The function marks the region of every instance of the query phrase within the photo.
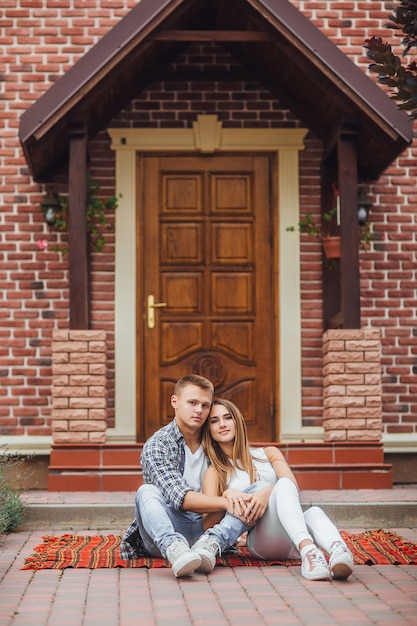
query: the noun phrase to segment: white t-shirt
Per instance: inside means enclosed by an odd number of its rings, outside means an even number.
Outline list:
[[[275,471],[268,459],[263,448],[251,448],[250,450],[256,470],[257,480],[262,480],[270,484],[275,484],[278,479]],[[249,474],[244,470],[236,468],[234,474],[227,487],[242,491],[251,485]]]
[[[204,475],[208,467],[208,463],[201,444],[194,454],[192,453],[188,446],[184,444],[185,454],[185,463],[183,476],[193,490],[198,492],[201,491],[202,484]]]

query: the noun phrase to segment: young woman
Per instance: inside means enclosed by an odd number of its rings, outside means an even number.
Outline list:
[[[274,447],[253,448],[249,446],[245,421],[239,409],[230,401],[223,399],[215,399],[203,433],[203,445],[211,463],[203,479],[203,494],[226,496],[231,504],[233,512],[250,526],[247,537],[247,548],[255,557],[267,559],[279,559],[302,558],[301,572],[304,577],[311,580],[346,579],[353,571],[353,558],[335,525],[319,507],[312,507],[303,513],[299,499],[297,481],[281,452]],[[207,529],[218,522],[223,514],[214,512],[203,515],[203,526]],[[329,564],[322,552],[317,546],[329,553]]]

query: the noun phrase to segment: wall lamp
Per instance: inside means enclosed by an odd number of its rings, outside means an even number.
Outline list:
[[[48,192],[41,204],[41,209],[43,213],[45,221],[51,229],[54,225],[58,214],[61,210],[61,205],[59,199],[58,194],[52,192]]]
[[[372,202],[364,192],[361,192],[358,198],[358,221],[361,226],[365,224],[368,219],[369,213],[372,206]]]

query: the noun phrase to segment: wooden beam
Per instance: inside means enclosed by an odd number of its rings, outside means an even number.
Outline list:
[[[262,31],[246,31],[206,30],[165,30],[153,35],[151,39],[159,41],[182,41],[197,42],[202,41],[225,42],[257,42],[274,41],[273,37],[267,33]]]
[[[353,125],[344,125],[338,140],[338,185],[340,196],[341,230],[341,308],[343,323],[343,328],[352,329],[359,329],[361,324],[360,311],[360,286],[359,253],[358,200],[358,193],[357,138],[358,134],[357,127]]]
[[[71,127],[69,142],[69,268],[70,330],[85,330],[89,328],[89,299],[88,276],[88,255],[86,221],[85,217],[87,190],[87,135],[84,126]]]
[[[338,139],[340,135],[341,129],[341,123],[339,119],[331,128],[328,128],[328,132],[325,140],[323,143],[323,163],[329,162],[329,164],[337,162],[337,145]]]
[[[328,260],[324,258],[322,268],[323,309],[324,330],[334,327],[334,320],[337,319],[340,326],[341,322],[341,296],[340,259],[334,259]],[[335,205],[335,194],[333,185],[337,180],[337,173],[336,160],[328,159],[323,161],[322,165],[321,188],[321,204],[322,214],[327,213],[333,209]],[[340,232],[331,233],[336,235]]]
[[[234,68],[230,70],[218,70],[214,69],[210,71],[179,70],[167,70],[159,77],[165,82],[176,82],[180,81],[199,82],[207,82],[211,81],[224,82],[233,82],[237,81],[244,82],[259,82],[259,74],[249,73],[243,69],[236,69]]]

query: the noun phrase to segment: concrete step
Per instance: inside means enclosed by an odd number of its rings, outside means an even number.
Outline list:
[[[82,529],[111,530],[121,531],[127,527],[134,517],[134,492],[83,492],[57,493],[32,491],[22,495],[25,505],[25,519],[18,530],[70,531]],[[332,490],[315,491],[311,490],[301,492],[300,498],[303,508],[313,505],[321,506],[339,528],[417,528],[417,485],[403,487],[396,487],[392,489]]]

